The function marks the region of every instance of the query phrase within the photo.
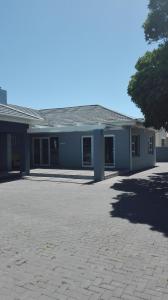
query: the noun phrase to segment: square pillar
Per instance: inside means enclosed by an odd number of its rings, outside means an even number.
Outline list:
[[[21,165],[21,169],[20,171],[22,175],[29,175],[30,171],[30,138],[28,134],[26,133],[22,134],[21,135],[20,149]]]
[[[7,134],[7,170],[10,171],[12,170],[12,139],[11,134]]]
[[[94,177],[95,181],[100,181],[104,180],[104,162],[105,158],[104,145],[104,130],[102,129],[97,129],[95,130],[94,131]]]

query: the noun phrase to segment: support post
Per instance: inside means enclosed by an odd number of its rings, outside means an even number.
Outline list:
[[[105,155],[104,150],[104,130],[102,129],[98,129],[94,130],[94,178],[96,182],[104,180],[104,159]]]
[[[11,134],[7,134],[7,170],[10,171],[12,170],[12,141]]]

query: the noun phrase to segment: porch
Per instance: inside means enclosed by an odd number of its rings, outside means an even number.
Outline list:
[[[61,173],[54,173],[58,177],[62,176],[67,177],[71,176],[76,177],[88,177],[92,180],[99,181],[105,179],[115,173],[115,138],[114,134],[104,132],[104,129],[93,129],[91,125],[87,131],[80,128],[73,128],[73,131],[64,132],[63,129],[53,129],[54,131],[44,133],[44,131],[35,133],[35,130],[29,130],[31,138],[31,160],[30,164],[32,169],[36,169],[40,170],[41,168],[45,170],[51,168],[51,172],[41,172],[38,174],[45,174],[45,177],[52,176],[52,172],[58,172],[54,170],[61,170]],[[67,171],[62,173],[62,169]]]

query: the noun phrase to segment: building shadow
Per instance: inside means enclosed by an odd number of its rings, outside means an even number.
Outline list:
[[[133,223],[145,224],[149,225],[151,230],[157,231],[163,233],[168,238],[168,173],[156,173],[152,176],[150,176],[146,179],[124,179],[120,182],[114,184],[111,188],[120,192],[122,192],[115,197],[116,202],[111,203],[112,207],[112,211],[110,213],[111,217],[126,219],[130,222]]]
[[[44,172],[36,172],[32,171],[34,172],[30,172],[29,176],[24,177],[24,179],[32,181],[41,182],[53,182],[62,183],[71,183],[81,185],[85,185],[92,184],[94,181],[94,176],[73,174],[59,173],[53,173],[55,174]]]
[[[57,174],[53,174],[41,173],[37,173],[33,172],[32,174],[30,171],[30,176],[35,177],[53,178],[57,178],[70,179],[87,179],[85,180],[89,179],[87,180],[91,179],[89,180],[93,179],[93,176],[80,175],[74,174],[76,175],[66,174],[61,174],[63,173]]]

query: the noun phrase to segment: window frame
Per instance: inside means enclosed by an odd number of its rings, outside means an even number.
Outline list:
[[[163,137],[161,140],[161,147],[165,147],[165,139]]]
[[[115,168],[115,135],[111,134],[108,134],[104,135],[104,145],[105,143],[105,138],[108,137],[112,137],[113,139],[113,164],[109,165],[108,166],[105,162],[105,157],[104,160],[104,165],[106,169],[110,169]]]
[[[132,157],[140,157],[140,135],[137,134],[133,134],[132,137],[131,141],[131,145]],[[138,148],[136,152],[136,144],[134,140],[133,142],[133,139],[134,137],[138,139]],[[135,150],[133,150],[133,144],[135,148]]]
[[[93,141],[93,137],[94,136],[90,135],[85,136],[85,135],[81,137],[81,148],[82,162],[82,167],[84,168],[88,168],[93,167],[93,153],[94,149],[93,148],[94,146]],[[83,146],[83,140],[86,138],[90,138],[91,140],[91,164],[86,165],[83,160],[83,153],[84,155]]]
[[[153,155],[154,153],[154,136],[152,135],[153,136],[149,136],[148,141],[148,154],[149,154]]]

